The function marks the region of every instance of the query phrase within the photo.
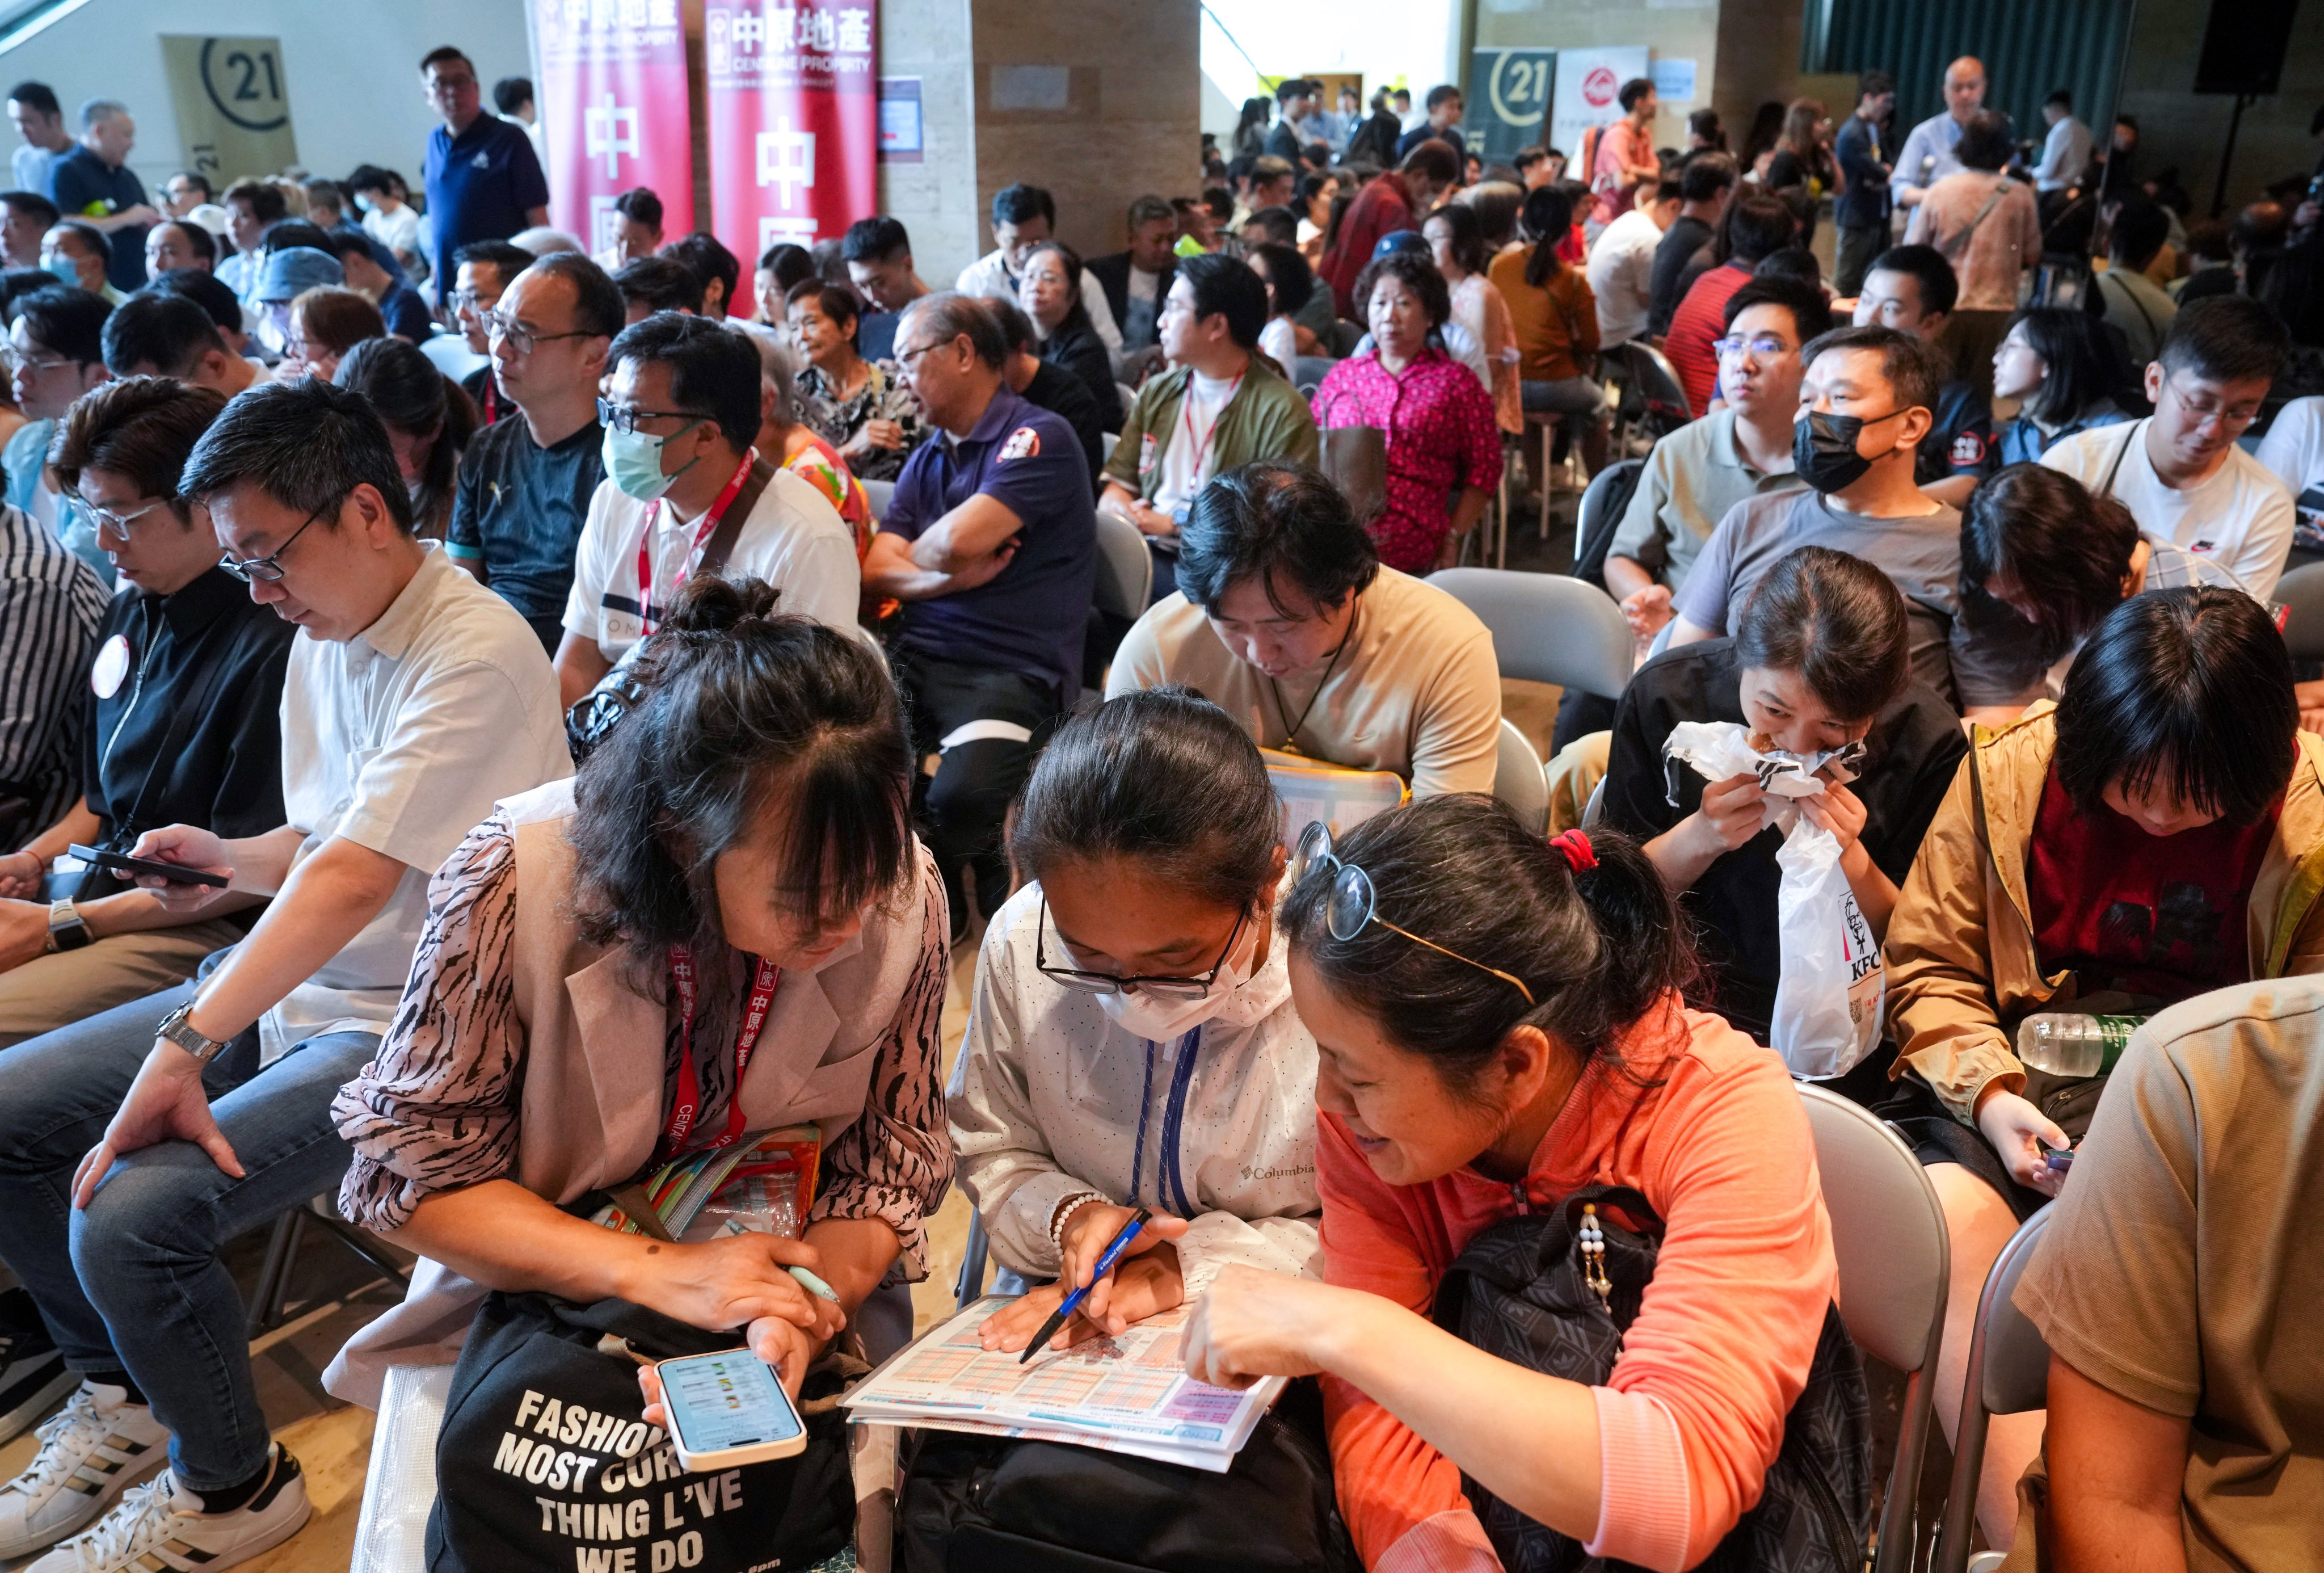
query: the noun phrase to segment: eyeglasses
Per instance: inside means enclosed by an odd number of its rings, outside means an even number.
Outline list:
[[[78,363],[66,357],[38,359],[32,353],[21,350],[9,344],[0,341],[0,365],[5,365],[12,370],[19,368],[36,373],[49,371],[74,365]]]
[[[117,536],[127,538],[130,533],[130,526],[136,521],[166,505],[169,500],[161,498],[131,513],[122,514],[81,500],[80,505],[98,524],[109,529]]]
[[[609,430],[626,434],[636,433],[640,421],[664,419],[677,419],[695,422],[716,418],[706,412],[657,412],[617,405],[600,396],[596,401],[595,409],[598,421]]]
[[[1201,998],[1208,994],[1244,928],[1249,914],[1240,917],[1213,966],[1200,976],[1124,976],[1053,967],[1046,962],[1045,938],[1049,923],[1045,894],[1042,902],[1037,935],[1037,969],[1057,983],[1078,991],[1100,995],[1123,994],[1132,985],[1157,997],[1181,999]]]
[[[1794,347],[1772,336],[1763,335],[1747,338],[1738,335],[1729,335],[1713,341],[1712,348],[1720,356],[1742,353],[1748,349],[1752,355],[1762,357],[1771,357],[1790,352]]]
[[[1325,926],[1332,938],[1343,943],[1353,939],[1367,925],[1373,922],[1413,942],[1492,975],[1517,988],[1531,1007],[1538,1004],[1527,985],[1514,975],[1489,966],[1407,931],[1378,916],[1376,891],[1368,874],[1359,866],[1345,862],[1334,853],[1329,828],[1320,821],[1310,823],[1301,836],[1293,869],[1294,884],[1303,881],[1312,869],[1325,869],[1332,883],[1325,910]]]
[[[335,512],[345,498],[336,498],[311,514],[272,552],[264,556],[245,560],[236,560],[229,553],[221,554],[220,568],[246,583],[256,581],[279,581],[283,576],[278,560],[304,531],[327,512]]]
[[[496,303],[499,298],[496,294],[489,301],[485,300],[483,292],[473,289],[455,289],[447,298],[456,310],[483,312]]]
[[[490,340],[505,339],[519,355],[529,355],[539,344],[557,340],[596,336],[584,329],[559,333],[543,333],[526,327],[498,310],[479,312],[479,319]]]
[[[907,350],[898,347],[892,351],[894,359],[900,367],[910,370],[918,357],[951,340],[929,343]]]

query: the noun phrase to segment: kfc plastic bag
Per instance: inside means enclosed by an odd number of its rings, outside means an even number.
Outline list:
[[[1767,794],[1764,823],[1786,832],[1777,854],[1780,974],[1771,1022],[1770,1042],[1794,1075],[1819,1079],[1841,1076],[1860,1061],[1879,1040],[1886,984],[1878,947],[1847,882],[1836,837],[1799,812],[1798,800],[1824,791],[1820,772],[1829,769],[1842,781],[1854,779],[1862,745],[1812,756],[1751,748],[1747,727],[1736,723],[1681,723],[1665,742],[1665,760],[1683,761],[1711,782],[1754,773]]]

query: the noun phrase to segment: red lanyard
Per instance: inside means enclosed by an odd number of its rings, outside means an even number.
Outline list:
[[[692,1054],[691,1032],[696,1012],[696,992],[694,962],[690,947],[680,944],[669,948],[669,972],[681,1008],[681,1038],[677,1094],[662,1138],[659,1156],[664,1162],[682,1150],[699,1112],[701,1100],[700,1082]],[[756,963],[752,990],[738,1036],[728,1121],[724,1133],[706,1146],[706,1151],[716,1151],[734,1143],[742,1133],[744,1117],[742,1098],[742,1081],[779,984],[780,972],[761,958]]]
[[[1203,464],[1206,458],[1225,411],[1231,403],[1247,371],[1237,375],[1230,384],[1228,393],[1221,402],[1207,430],[1194,451],[1193,467],[1186,473],[1189,488],[1199,486]],[[1194,431],[1192,408],[1194,402],[1195,384],[1191,372],[1182,403],[1182,412],[1188,441],[1194,441]]]
[[[696,531],[684,568],[671,588],[673,595],[682,586],[697,555],[747,479],[758,457],[754,448],[744,457],[739,467],[706,511]],[[655,632],[651,595],[652,577],[650,547],[663,502],[658,498],[649,508],[638,551],[639,608],[642,634],[649,635]]]

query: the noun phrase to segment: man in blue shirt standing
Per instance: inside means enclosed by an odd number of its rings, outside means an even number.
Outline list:
[[[526,228],[548,224],[548,188],[534,150],[521,125],[484,113],[475,68],[457,49],[447,46],[432,51],[420,64],[428,97],[444,122],[431,135],[422,169],[437,258],[448,260],[464,245],[479,240],[504,240]],[[434,273],[434,298],[439,306],[445,301],[453,268],[438,264]]]
[[[1930,185],[1964,168],[1955,153],[1967,122],[1981,110],[1987,88],[1987,73],[1980,60],[1965,55],[1948,65],[1943,79],[1944,110],[1912,128],[1894,165],[1890,181],[1896,207],[1906,208],[1917,206]]]
[[[1009,389],[1001,374],[1010,348],[991,313],[958,292],[936,292],[911,302],[897,328],[894,358],[928,423],[944,435],[913,449],[862,568],[865,590],[907,603],[896,647],[899,684],[910,708],[913,736],[941,752],[936,776],[915,782],[924,836],[945,878],[954,936],[969,931],[963,867],[973,873],[980,911],[989,919],[1009,896],[1010,878],[1001,843],[1007,811],[1050,731],[1079,692],[1083,641],[1095,585],[1095,522],[1092,477],[1071,425]]]
[[[1860,289],[1872,259],[1890,245],[1890,175],[1886,125],[1895,106],[1895,83],[1886,70],[1870,69],[1860,75],[1857,109],[1835,138],[1835,152],[1846,185],[1834,199],[1837,242],[1835,287],[1841,297],[1853,297]]]
[[[106,235],[110,249],[106,273],[110,284],[126,293],[145,283],[144,239],[146,231],[162,217],[149,202],[141,180],[124,163],[134,141],[134,125],[123,104],[102,98],[87,101],[79,109],[83,131],[79,145],[57,162],[51,173],[51,195],[65,217],[81,219]]]

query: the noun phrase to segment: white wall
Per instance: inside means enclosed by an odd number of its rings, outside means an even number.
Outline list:
[[[1260,93],[1255,78],[1307,73],[1361,73],[1367,95],[1402,78],[1418,104],[1431,86],[1458,79],[1459,10],[1454,0],[1334,0],[1326,7],[1329,25],[1320,25],[1315,7],[1269,0],[1209,0],[1202,21],[1201,63],[1203,75],[1232,106],[1217,124],[1218,106],[1206,90],[1203,130],[1220,132],[1222,146],[1232,132],[1242,98]]]
[[[84,98],[104,96],[125,102],[138,128],[130,164],[152,192],[184,163],[161,55],[161,35],[278,36],[300,161],[310,172],[340,178],[364,161],[395,168],[416,190],[428,135],[438,123],[422,97],[416,63],[429,50],[450,42],[473,58],[485,90],[502,76],[531,75],[521,0],[94,0],[0,56],[0,84],[34,79],[51,85],[66,110],[69,129],[77,128],[76,107]]]

